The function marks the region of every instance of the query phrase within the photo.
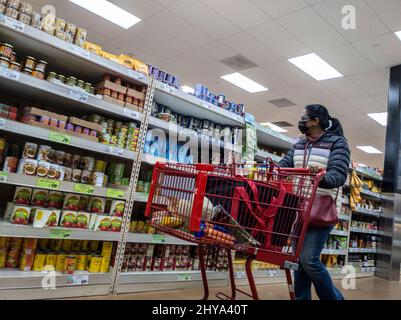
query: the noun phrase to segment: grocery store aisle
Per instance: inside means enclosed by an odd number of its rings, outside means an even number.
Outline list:
[[[391,282],[374,277],[357,279],[356,290],[341,290],[347,300],[397,300],[401,299],[401,283],[395,282]],[[201,292],[200,287],[196,289],[191,289],[172,291],[164,291],[121,295],[114,297],[105,296],[97,297],[95,299],[114,300],[195,300],[201,298]],[[288,293],[286,285],[282,284],[276,284],[274,285],[259,285],[258,288],[261,300],[288,300]],[[215,294],[220,291],[226,291],[226,288],[211,288],[211,298],[215,300]],[[245,295],[238,295],[238,299],[248,299]],[[341,289],[341,281],[335,281],[337,286]],[[93,299],[94,297],[90,298],[80,298],[83,299]],[[316,295],[313,299],[317,299]]]

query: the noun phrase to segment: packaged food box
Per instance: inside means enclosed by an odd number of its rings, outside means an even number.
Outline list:
[[[27,142],[25,144],[22,158],[25,159],[34,159],[36,158],[36,154],[38,149],[38,145],[33,143]]]
[[[56,191],[49,191],[48,200],[48,207],[51,208],[59,209],[62,207],[63,203],[63,196],[62,192]]]
[[[10,220],[13,210],[14,206],[14,203],[12,202],[8,202],[3,217],[6,220]]]
[[[88,128],[94,130],[98,132],[101,132],[103,129],[104,128],[100,125],[96,123],[87,121],[74,117],[70,117],[69,119],[69,123],[80,126],[84,128]]]
[[[93,213],[101,214],[105,212],[105,209],[106,199],[99,197],[92,197],[90,198],[89,211]]]
[[[64,200],[63,208],[66,210],[77,211],[79,210],[79,202],[80,196],[76,194],[66,194]]]
[[[121,217],[124,215],[125,207],[125,201],[117,200],[110,200],[111,204],[110,205],[110,215],[114,216]]]
[[[97,214],[97,217],[96,222],[94,227],[94,231],[110,231],[111,227],[111,218],[110,216]]]
[[[101,255],[105,257],[111,257],[113,248],[113,242],[103,242],[102,247]]]
[[[49,173],[50,167],[51,164],[49,162],[45,161],[39,161],[37,166],[37,170],[36,172],[37,176],[42,177],[47,177]]]
[[[19,162],[19,163],[17,171],[18,174],[23,174],[31,176],[35,176],[37,168],[38,162],[37,160],[29,159],[21,159]]]
[[[84,45],[84,48],[89,51],[98,55],[101,55],[102,49],[102,47],[96,44],[86,41]]]
[[[47,206],[49,191],[47,190],[37,189],[33,189],[31,201],[31,205],[36,206],[43,207]]]
[[[12,224],[21,224],[25,225],[29,224],[30,211],[31,209],[30,207],[24,206],[14,205],[11,215],[10,219]]]
[[[99,215],[92,213],[91,212],[89,223],[89,230],[94,230],[96,225],[97,220],[97,216]]]
[[[96,86],[96,90],[104,89],[105,88],[110,90],[116,92],[123,94],[127,94],[127,88],[123,86],[107,80],[104,81],[100,83]]]
[[[80,212],[77,213],[76,224],[76,228],[83,229],[88,229],[91,215],[90,213],[80,211]]]
[[[33,227],[38,228],[55,227],[58,225],[61,213],[61,212],[62,211],[58,210],[37,209],[35,214],[33,223]]]
[[[110,231],[115,232],[119,232],[121,231],[122,221],[122,217],[115,216],[111,216],[111,226]]]
[[[90,197],[85,195],[79,195],[79,203],[78,210],[83,211],[87,211],[88,209],[89,201]]]
[[[14,203],[20,205],[29,205],[32,195],[32,190],[31,188],[23,187],[16,187],[13,200]]]
[[[62,211],[62,213],[60,221],[60,227],[71,228],[75,228],[76,225],[77,213],[78,212],[66,210],[64,211]]]

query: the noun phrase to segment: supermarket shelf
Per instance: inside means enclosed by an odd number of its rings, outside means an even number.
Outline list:
[[[48,62],[50,66],[60,69],[64,68],[68,68],[69,74],[81,74],[83,69],[85,72],[86,80],[94,83],[98,82],[103,74],[110,73],[114,75],[118,75],[127,80],[146,85],[148,84],[148,77],[117,63],[101,57],[97,55],[61,40],[44,32],[31,27],[27,25],[23,25],[23,31],[19,32],[6,24],[4,15],[0,15],[0,33],[3,41],[13,44],[17,48],[18,52],[22,52],[39,58]]]
[[[354,169],[357,173],[364,176],[365,177],[376,180],[381,182],[383,181],[383,177],[380,175],[369,170],[367,170],[363,168],[357,168],[355,169]]]
[[[362,268],[356,268],[356,278],[373,277],[375,274],[376,268],[374,267],[364,267]],[[343,279],[345,273],[342,273],[342,268],[328,268],[328,270],[331,276],[335,279],[340,278],[338,279]]]
[[[345,214],[339,214],[339,219],[349,221],[350,220],[350,216],[349,216]]]
[[[23,186],[33,188],[37,188],[38,184],[39,177],[34,177],[21,174],[9,173],[3,173],[7,175],[6,181],[0,183],[1,184],[7,184],[19,186]],[[72,193],[85,194],[85,193],[76,192],[75,189],[76,183],[60,181],[60,188],[56,190],[68,193]],[[107,192],[108,188],[99,187],[87,185],[90,187],[93,187],[94,192],[90,195],[101,197],[105,197],[110,198],[112,197],[107,196]],[[122,198],[124,201],[128,196],[128,192],[124,188],[124,194]],[[142,199],[144,197],[138,193],[138,199]]]
[[[372,230],[360,228],[355,227],[351,227],[350,230],[351,232],[360,233],[370,234],[377,235],[385,235],[387,234],[378,230]]]
[[[296,140],[292,138],[265,127],[258,123],[255,124],[256,127],[257,133],[257,139],[260,144],[268,146],[275,148],[287,150],[291,148],[296,141]]]
[[[213,122],[225,125],[229,125],[239,127],[243,127],[245,122],[243,117],[202,100],[194,96],[172,87],[159,81],[156,81],[155,101],[160,104],[170,107],[176,112],[188,116],[195,117],[201,119],[213,119]]]
[[[348,236],[348,231],[344,231],[338,230],[333,229],[331,233],[330,233],[331,235],[340,236]]]
[[[375,248],[349,248],[349,253],[376,253],[379,251]]]
[[[128,233],[126,239],[127,243],[138,243],[159,244],[165,244],[186,245],[190,245],[194,246],[197,244],[190,242],[189,242],[170,236],[162,234],[162,235],[143,234],[135,233]]]
[[[173,271],[169,272],[135,272],[121,273],[119,285],[117,291],[118,294],[150,291],[171,290],[176,290],[201,287],[202,283],[200,271]],[[218,272],[208,271],[207,275],[209,282],[209,286],[213,287],[220,286],[226,286],[228,283],[228,272]],[[201,295],[201,290],[199,294]]]
[[[382,212],[377,211],[373,210],[365,209],[360,207],[356,207],[353,211],[353,212],[363,214],[370,216],[380,217],[382,216]]]
[[[18,72],[12,71],[8,69],[0,68],[0,83],[3,89],[10,93],[30,99],[37,99],[41,100],[45,99],[47,103],[52,103],[67,110],[76,114],[81,113],[84,107],[85,113],[92,112],[96,113],[100,112],[109,116],[122,117],[131,120],[143,121],[143,114],[102,100],[94,96],[79,92],[71,87],[55,84],[48,81],[38,79],[28,75]]]
[[[382,195],[379,193],[373,192],[369,190],[363,189],[361,193],[361,195],[368,196],[372,198],[378,199],[380,200],[382,199]]]
[[[136,159],[137,153],[124,149],[114,148],[110,146],[84,139],[73,136],[71,136],[71,142],[69,145],[74,147],[99,153],[109,155],[120,158],[130,160]],[[33,126],[10,120],[4,120],[4,126],[0,123],[0,130],[6,131],[12,133],[30,137],[34,137],[40,139],[48,141],[52,141],[50,138],[50,133],[55,131]]]
[[[264,161],[268,158],[270,158],[274,161],[277,162],[281,161],[282,157],[265,151],[263,150],[258,149],[256,155],[256,160],[260,161]]]
[[[329,249],[323,249],[322,254],[329,255],[347,255],[347,251],[345,250],[337,249],[339,250]]]

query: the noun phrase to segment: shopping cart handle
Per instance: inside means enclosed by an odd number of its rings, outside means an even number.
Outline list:
[[[308,168],[283,168],[281,167],[278,169],[280,174],[287,174],[285,173],[292,174],[298,174],[305,175],[312,174],[312,171]],[[316,174],[316,176],[319,180],[326,174],[326,170],[324,169],[320,169]]]

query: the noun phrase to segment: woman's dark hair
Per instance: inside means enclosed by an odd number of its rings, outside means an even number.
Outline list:
[[[327,108],[322,105],[316,104],[312,105],[309,105],[304,108],[306,109],[308,116],[312,119],[319,118],[320,122],[320,126],[323,130],[327,130],[337,135],[344,136],[344,132],[341,124],[339,120],[330,116],[328,111]]]

